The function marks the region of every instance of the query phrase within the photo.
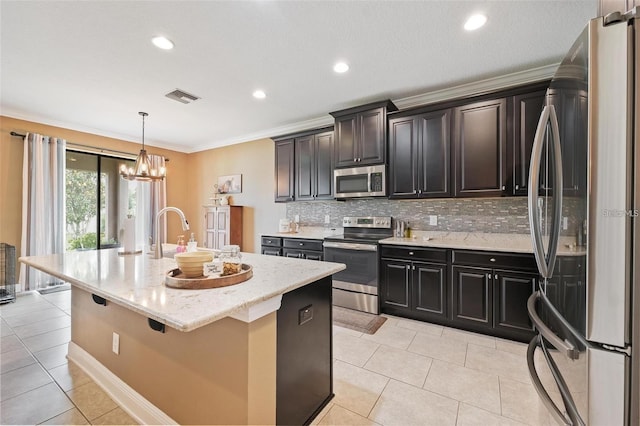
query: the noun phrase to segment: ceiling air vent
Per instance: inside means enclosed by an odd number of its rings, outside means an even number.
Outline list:
[[[171,99],[175,100],[184,104],[187,104],[201,98],[194,95],[188,93],[179,89],[177,89],[165,95],[165,96]]]

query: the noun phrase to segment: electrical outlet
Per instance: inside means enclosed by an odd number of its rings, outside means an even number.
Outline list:
[[[562,228],[563,230],[567,230],[568,228],[568,217],[563,217],[562,220]]]
[[[300,220],[300,219],[299,215],[295,215],[294,220],[294,222],[298,223]]]
[[[326,224],[330,224],[330,215],[325,215],[324,222]]]
[[[119,353],[119,334],[113,332],[112,346],[112,350],[117,356]]]
[[[437,215],[429,215],[429,225],[432,226],[437,226],[438,219]]]

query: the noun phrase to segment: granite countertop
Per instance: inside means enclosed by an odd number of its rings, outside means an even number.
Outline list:
[[[154,259],[145,254],[119,256],[116,248],[107,250],[75,251],[57,255],[22,257],[19,261],[69,282],[74,286],[102,297],[110,301],[181,331],[190,331],[269,300],[295,289],[345,269],[344,264],[242,253],[243,262],[253,266],[253,277],[245,282],[232,286],[202,290],[183,290],[166,287],[163,281],[167,272],[178,266],[173,258]]]
[[[531,238],[529,234],[474,233],[468,232],[454,232],[414,231],[412,238],[405,238],[393,237],[382,240],[380,244],[445,248],[488,251],[522,253],[533,253]],[[586,254],[585,247],[575,247],[575,237],[561,237],[558,254],[564,256],[580,256]]]
[[[313,227],[300,227],[299,232],[282,233],[278,232],[268,233],[262,234],[262,236],[267,236],[283,238],[290,238],[313,239],[323,240],[326,237],[337,235],[341,235],[343,232],[343,228],[335,228]]]

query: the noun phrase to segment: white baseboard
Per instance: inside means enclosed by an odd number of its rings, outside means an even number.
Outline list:
[[[68,353],[67,357],[75,363],[99,385],[117,404],[135,420],[139,423],[145,425],[177,425],[178,423],[167,415],[161,410],[150,402],[119,378],[86,351],[73,342],[69,342],[68,347]]]

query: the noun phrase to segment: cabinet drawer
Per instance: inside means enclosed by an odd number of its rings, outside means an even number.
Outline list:
[[[282,250],[283,249],[274,247],[266,246],[262,246],[262,250],[261,251],[263,255],[280,256],[282,256]]]
[[[534,256],[531,254],[507,253],[468,251],[453,250],[452,261],[453,265],[474,265],[495,268],[495,267],[520,269],[536,271],[537,267]]]
[[[322,240],[315,240],[293,239],[283,239],[283,246],[286,248],[293,248],[303,250],[308,250],[323,251]]]
[[[277,247],[281,247],[282,245],[282,238],[274,237],[264,237],[264,235],[261,239],[261,245],[264,246]]]
[[[283,251],[283,256],[286,257],[305,259],[314,260],[323,260],[323,253],[319,251],[303,250],[289,248],[285,248]]]
[[[383,245],[381,249],[381,257],[388,258],[412,260],[429,261],[441,263],[447,263],[447,249],[429,249],[412,247],[394,246],[385,246]]]

